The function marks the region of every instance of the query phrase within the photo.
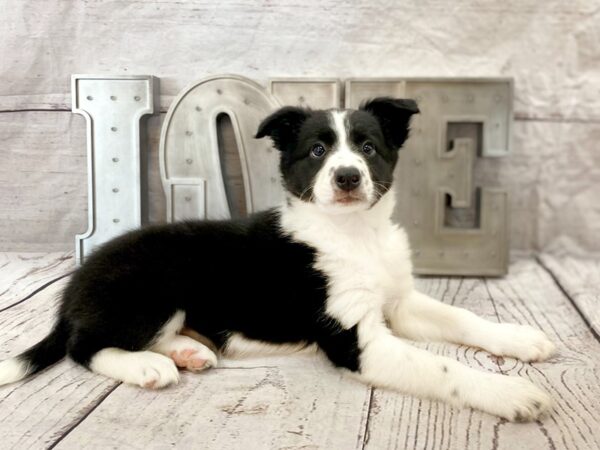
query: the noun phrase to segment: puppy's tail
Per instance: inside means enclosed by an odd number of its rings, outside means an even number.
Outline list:
[[[34,374],[59,361],[66,355],[66,345],[68,337],[68,331],[66,326],[62,321],[58,321],[49,335],[35,345],[16,357],[0,362],[0,385],[7,384],[21,380],[30,375]]]

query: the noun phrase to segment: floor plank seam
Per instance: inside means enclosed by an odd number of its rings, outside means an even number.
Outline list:
[[[74,273],[74,271],[70,271],[66,273],[51,280],[39,287],[22,299],[12,304],[0,309],[0,313],[12,308],[15,306],[19,305],[33,297],[40,292],[56,282]]]
[[[551,269],[547,266],[545,264],[537,253],[534,258],[537,263],[541,266],[544,271],[546,271],[563,294],[569,301],[570,303],[577,312],[584,322],[596,340],[600,343],[600,336],[584,313],[581,310],[573,298],[567,290],[562,285],[557,277]]]
[[[488,281],[485,277],[480,279],[484,285],[493,309],[495,315],[498,322],[502,322],[501,318],[496,305],[496,302],[492,294],[488,284]],[[506,374],[505,371],[497,358],[492,360],[496,366],[499,372],[504,375]]]
[[[226,370],[240,370],[259,369],[276,369],[280,367],[278,366],[229,366],[219,367],[217,366],[212,369],[213,371]]]
[[[100,397],[96,403],[92,405],[90,409],[83,414],[75,423],[59,436],[57,440],[50,445],[46,450],[52,450],[72,432],[87,418],[123,383],[119,382],[106,393],[101,397]]]
[[[365,450],[366,446],[369,441],[369,429],[371,413],[372,412],[373,400],[375,388],[369,387],[370,390],[366,416],[364,429],[363,434],[362,442],[360,446],[360,450]]]
[[[0,113],[12,113],[33,112],[67,112],[71,113],[72,111],[71,109],[61,108],[25,108],[23,109],[6,109],[0,110]]]

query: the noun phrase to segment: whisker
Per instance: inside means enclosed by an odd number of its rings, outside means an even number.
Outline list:
[[[313,184],[310,184],[300,195],[299,197],[301,201],[306,193],[307,194],[309,191],[311,192],[309,200],[309,202],[312,201],[313,193],[312,188],[313,190],[314,186]]]

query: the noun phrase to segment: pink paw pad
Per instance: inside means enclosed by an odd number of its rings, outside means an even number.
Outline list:
[[[174,361],[177,366],[181,368],[185,368],[189,370],[197,370],[205,368],[207,360],[195,355],[199,352],[193,349],[186,349],[181,351],[174,351],[170,353],[170,356]]]
[[[144,383],[143,387],[145,388],[152,389],[155,387],[156,383],[157,380],[153,379],[155,380],[151,380],[145,383]]]

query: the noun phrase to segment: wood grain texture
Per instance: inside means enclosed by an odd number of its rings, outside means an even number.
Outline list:
[[[183,373],[181,384],[160,392],[143,390],[125,385],[119,386],[95,411],[56,447],[66,449],[80,446],[99,449],[113,446],[136,449],[156,448],[251,449],[347,449],[360,448],[360,431],[367,413],[370,390],[365,386],[349,378],[333,368],[321,358],[307,355],[278,358],[262,358],[235,364],[229,363],[222,367],[199,374]],[[128,423],[128,433],[122,433],[122,423]]]
[[[96,375],[67,360],[56,365],[36,376],[22,382],[0,387],[0,433],[2,437],[0,447],[4,449],[47,448],[53,444],[82,420],[118,383]],[[68,279],[64,278],[21,303],[0,313],[0,361],[16,355],[44,337],[51,328],[56,307],[56,298]]]
[[[596,258],[586,258],[567,256],[560,257],[549,254],[540,254],[539,259],[540,263],[549,271],[578,309],[595,332],[597,336],[600,336],[600,259]]]
[[[87,229],[87,191],[85,123],[82,117],[73,115],[69,112],[20,112],[0,114],[0,251],[61,251],[74,249],[74,235]]]
[[[600,371],[600,344],[596,339],[546,271],[532,260],[520,260],[513,264],[509,275],[504,279],[451,279],[429,278],[419,280],[420,289],[447,303],[467,308],[492,321],[526,323],[544,330],[558,346],[558,355],[545,363],[525,364],[511,358],[498,358],[476,349],[444,344],[417,344],[436,353],[455,358],[475,368],[525,377],[550,392],[557,403],[551,416],[541,422],[529,424],[513,424],[486,414],[468,409],[458,410],[440,403],[417,399],[378,389],[374,391],[369,418],[365,449],[470,449],[479,448],[502,449],[587,449],[600,447],[600,406],[597,401],[600,396],[600,387],[597,382]]]
[[[44,286],[75,269],[73,252],[56,252],[54,253],[0,253],[0,310],[5,309],[18,302],[22,301]]]

